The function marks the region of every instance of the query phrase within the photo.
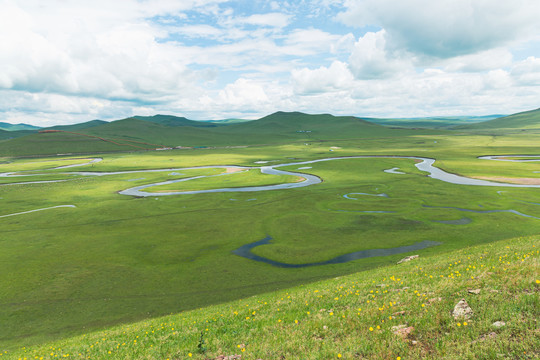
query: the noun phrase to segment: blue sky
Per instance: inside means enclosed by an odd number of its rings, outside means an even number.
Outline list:
[[[346,115],[389,117],[417,117],[421,116],[507,114],[540,107],[540,4],[537,0],[353,0],[276,1],[266,0],[237,1],[215,0],[48,0],[0,0],[0,121],[15,123],[24,122],[42,126],[73,123],[97,119],[111,120],[137,115],[172,114],[193,119],[257,118],[279,110]]]

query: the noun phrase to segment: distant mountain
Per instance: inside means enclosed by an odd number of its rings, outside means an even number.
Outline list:
[[[0,122],[0,130],[10,131],[29,130],[37,130],[41,128],[39,127],[23,123],[17,124],[13,124],[2,122]]]
[[[0,140],[7,140],[17,138],[36,133],[38,131],[36,130],[25,130],[9,131],[0,129]]]
[[[522,112],[507,116],[501,117],[496,119],[474,124],[458,126],[456,129],[475,129],[482,130],[505,129],[519,129],[523,130],[540,129],[540,109]]]
[[[220,126],[201,126],[200,122],[172,116],[159,115],[151,117],[136,117],[108,122],[98,120],[80,124],[53,127],[41,129],[40,133],[0,142],[0,155],[18,156],[23,155],[70,153],[81,153],[153,149],[165,147],[196,147],[233,146],[298,142],[325,141],[340,139],[365,138],[375,136],[399,136],[411,130],[393,130],[386,127],[370,123],[359,118],[350,116],[335,116],[327,114],[312,115],[298,112],[278,112],[257,120],[236,123]]]
[[[366,118],[367,121],[386,126],[409,128],[429,128],[431,129],[446,128],[483,122],[503,117],[505,115],[488,115],[484,116],[446,116],[430,117],[408,118]]]
[[[73,131],[85,129],[98,126],[105,124],[109,123],[108,122],[101,120],[93,120],[85,122],[76,124],[68,125],[59,125],[40,129],[43,130],[54,130]]]
[[[270,144],[325,142],[349,139],[361,140],[367,138],[381,137],[390,138],[435,131],[428,129],[421,130],[383,126],[354,116],[334,116],[330,114],[308,114],[300,112],[277,112],[257,120],[236,122],[220,126],[211,123],[191,120],[170,115],[140,116],[108,122],[95,120],[79,124],[50,127],[38,131],[0,132],[0,156],[13,156],[66,153],[83,153],[117,151],[149,150],[166,147],[218,147]],[[540,109],[455,128],[484,130],[503,128],[518,129],[513,131],[522,131],[522,129],[540,129]],[[448,122],[449,118],[441,118],[441,122]]]
[[[234,118],[230,118],[232,119],[214,120],[202,120],[202,122],[206,122],[213,123],[217,125],[226,125],[238,123],[242,123],[251,121],[255,121],[253,120],[240,119]]]
[[[162,115],[158,114],[153,116],[133,116],[132,118],[140,120],[147,121],[155,123],[166,126],[182,126],[205,127],[214,127],[218,125],[204,121],[196,121],[190,120],[184,117],[179,117],[171,115]]]
[[[260,133],[267,137],[277,137],[295,139],[307,138],[308,139],[328,139],[349,138],[369,136],[389,131],[389,129],[353,116],[335,116],[328,114],[317,114],[313,115],[300,112],[282,112],[280,111],[264,117],[258,120],[242,123],[232,124],[222,128],[223,132],[248,133],[252,133],[251,136],[258,137]]]

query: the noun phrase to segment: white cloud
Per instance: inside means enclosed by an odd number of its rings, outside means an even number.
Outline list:
[[[233,83],[228,85],[222,90],[219,93],[220,100],[224,103],[236,108],[241,107],[250,107],[252,108],[260,105],[264,105],[269,99],[262,86],[250,79],[240,78]]]
[[[0,87],[7,89],[21,89],[38,92],[47,92],[61,94],[86,95],[94,97],[132,99],[156,101],[172,92],[181,93],[196,86],[195,73],[187,69],[182,52],[170,44],[162,44],[157,41],[160,30],[137,18],[137,14],[127,22],[118,24],[109,24],[106,18],[100,25],[101,20],[92,17],[97,11],[91,12],[83,17],[78,13],[80,23],[74,20],[57,23],[57,17],[47,12],[51,10],[47,6],[43,13],[30,13],[16,6],[3,4],[0,13],[0,66],[3,70],[0,76]],[[60,12],[72,12],[69,6]],[[89,32],[93,28],[99,28],[94,32]]]
[[[242,18],[238,18],[236,21],[240,23],[243,23],[251,25],[262,26],[274,27],[281,28],[286,27],[290,22],[290,16],[285,14],[279,13],[268,13],[266,14],[254,14],[247,17]]]
[[[478,72],[504,68],[511,66],[513,59],[512,53],[507,48],[496,48],[472,54],[455,57],[442,62],[446,70],[451,71]]]
[[[221,0],[133,0],[113,1],[53,0],[45,2],[37,0],[0,0],[0,121],[26,119],[36,124],[47,122],[66,123],[100,118],[106,120],[122,118],[136,114],[169,113],[201,119],[241,116],[258,117],[278,110],[385,116],[417,116],[425,114],[499,113],[538,107],[540,92],[539,23],[537,19],[540,2],[529,0],[506,2],[499,0],[412,0],[408,1],[368,0],[261,1],[256,4]],[[336,9],[343,4],[339,16]]]
[[[339,43],[343,36],[336,35],[317,29],[309,28],[311,29],[296,29],[286,36],[285,41],[285,47],[288,54],[300,56],[315,55],[319,53],[326,53],[331,51],[333,46]]]
[[[336,17],[348,25],[355,26],[375,25],[386,29],[391,46],[401,48],[423,55],[445,58],[468,54],[501,46],[513,41],[522,41],[537,33],[540,28],[538,17],[540,13],[540,3],[536,0],[517,0],[513,1],[495,0],[413,0],[405,1],[383,0],[345,0],[345,10]]]
[[[334,61],[329,68],[323,67],[313,70],[306,68],[292,71],[292,78],[294,85],[295,93],[303,95],[317,94],[350,88],[352,84],[353,77],[346,64],[339,61]]]
[[[349,53],[353,50],[356,40],[353,34],[351,33],[347,33],[349,34],[344,35],[336,41],[332,42],[330,46],[332,54]]]
[[[540,58],[533,57],[529,57],[525,60],[517,63],[512,67],[511,72],[512,77],[516,80],[516,82],[522,85],[529,86],[540,86]]]
[[[384,29],[376,33],[370,32],[367,33],[355,43],[354,48],[349,58],[350,68],[355,77],[359,79],[370,79],[391,77],[396,74],[412,70],[412,57],[410,54],[406,59],[401,52],[395,51],[392,52],[387,49],[386,38],[386,33]]]
[[[225,31],[216,27],[205,24],[197,24],[195,25],[188,25],[177,27],[170,27],[166,29],[171,33],[181,34],[191,38],[203,38],[218,39],[222,38],[226,35]]]

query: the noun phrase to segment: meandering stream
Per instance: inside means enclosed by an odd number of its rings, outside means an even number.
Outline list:
[[[269,264],[273,266],[285,268],[299,268],[324,265],[345,263],[350,261],[367,258],[392,255],[410,252],[420,250],[434,246],[441,245],[442,243],[427,240],[410,245],[383,249],[371,249],[354,252],[338,256],[329,260],[319,262],[300,264],[285,263],[269,259],[252,253],[251,250],[258,246],[270,244],[272,237],[268,236],[263,239],[249,244],[244,245],[233,251],[234,254],[252,260]]]
[[[303,178],[303,180],[298,182],[259,186],[253,186],[187,191],[175,191],[152,193],[143,190],[151,187],[189,181],[209,177],[224,176],[229,173],[213,175],[204,175],[165,181],[142,185],[119,191],[121,195],[148,197],[226,192],[252,192],[291,189],[309,186],[321,183],[322,179],[315,175],[293,171],[279,170],[278,168],[289,166],[296,166],[298,170],[309,170],[311,166],[301,166],[322,162],[352,159],[383,158],[409,159],[418,161],[414,164],[419,171],[427,172],[430,178],[458,185],[503,187],[526,188],[540,188],[540,185],[502,183],[476,179],[449,173],[434,166],[436,159],[411,156],[375,156],[366,156],[335,157],[265,166],[249,167],[232,165],[204,166],[177,168],[104,172],[96,172],[82,171],[61,173],[65,175],[96,176],[106,176],[111,175],[184,171],[197,169],[236,168],[245,170],[254,169],[260,169],[261,173],[272,175],[291,175]],[[293,264],[280,262],[256,255],[251,252],[253,248],[270,243],[271,237],[267,235],[264,239],[242,246],[232,252],[235,254],[253,260],[280,267],[295,268],[343,263],[354,260],[372,257],[397,254],[424,249],[428,247],[440,245],[441,243],[426,240],[412,245],[398,247],[386,249],[373,249],[354,252],[336,257],[326,261],[303,264]],[[452,207],[439,207],[468,212],[483,213],[507,212],[520,216],[538,219],[540,218],[521,213],[515,210],[488,210],[482,211]],[[539,161],[521,159],[515,160],[505,159],[512,156],[485,156],[478,159],[521,162],[526,161]],[[17,213],[7,214],[0,217],[16,216],[32,212],[64,207],[74,207],[74,205],[62,205],[54,207],[38,209]],[[343,196],[349,199],[356,200],[352,195],[389,197],[384,193],[373,194],[369,193],[350,193]],[[458,220],[437,221],[444,224],[458,224],[462,225],[470,223],[470,219],[463,218]],[[24,174],[12,172],[8,173],[0,173],[0,177],[37,176],[38,174]],[[102,160],[98,158],[84,164],[77,164],[57,167],[53,169],[63,169],[92,164]],[[402,175],[406,174],[396,170],[399,168],[385,169],[385,173]],[[364,211],[362,212],[387,213],[386,211]],[[54,182],[66,180],[40,181],[43,182]],[[19,184],[41,183],[34,181]]]
[[[156,183],[139,186],[120,191],[118,194],[144,197],[151,196],[167,196],[174,195],[229,192],[251,192],[277,190],[299,188],[321,183],[322,179],[314,175],[298,172],[279,170],[277,168],[289,166],[298,166],[312,164],[320,162],[333,161],[351,159],[378,158],[393,158],[419,160],[415,165],[419,170],[429,173],[429,177],[449,183],[458,185],[481,186],[513,187],[522,188],[540,188],[540,185],[502,183],[484,180],[476,179],[449,173],[434,166],[435,159],[430,158],[407,156],[375,156],[363,156],[335,157],[267,166],[258,167],[263,174],[284,175],[290,175],[302,177],[306,180],[295,183],[288,183],[272,185],[229,188],[224,188],[190,191],[176,191],[156,193],[150,193],[142,190],[150,187],[197,179],[210,176],[201,176]],[[167,169],[165,171],[178,171],[196,169],[196,166],[191,168]],[[237,166],[230,165],[228,166],[220,166],[198,167],[199,168],[206,168],[239,167]],[[138,171],[133,171],[128,173],[140,172],[159,171],[164,170],[142,170]],[[79,172],[80,175],[91,175],[96,173],[83,172]],[[211,175],[212,176],[220,176],[225,174]],[[118,172],[115,174],[126,173],[128,172]],[[104,173],[97,173],[103,177]],[[240,167],[246,169],[246,167]]]
[[[300,172],[277,170],[281,167],[308,165],[321,162],[352,159],[383,158],[409,159],[419,161],[414,165],[421,171],[427,172],[429,177],[438,180],[458,185],[502,187],[527,188],[540,188],[538,184],[521,184],[505,183],[476,179],[449,173],[434,166],[435,159],[422,157],[410,156],[375,155],[365,155],[361,156],[336,157],[280,164],[268,166],[250,167],[231,165],[207,166],[142,170],[117,171],[113,172],[95,172],[83,171],[62,173],[68,175],[95,176],[104,176],[126,174],[146,173],[170,171],[178,171],[198,169],[225,168],[258,169],[264,174],[277,175],[290,175],[302,177],[303,181],[292,183],[286,183],[271,185],[213,189],[190,191],[176,191],[153,193],[142,191],[150,187],[188,181],[208,177],[221,176],[225,174],[198,176],[143,185],[119,191],[119,194],[124,195],[143,197],[181,195],[226,192],[253,192],[299,188],[321,183],[322,179],[314,175]],[[0,177],[35,176],[40,174],[34,174],[28,175],[11,172],[9,173],[0,173]],[[501,158],[511,156],[484,156],[478,159],[513,161]],[[84,164],[70,165],[66,167],[87,165],[102,160],[94,159],[90,162]],[[391,174],[397,174],[398,172],[384,171]],[[513,160],[518,162],[531,160]]]

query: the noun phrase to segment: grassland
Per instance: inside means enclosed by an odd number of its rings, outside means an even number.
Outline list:
[[[340,264],[297,269],[278,268],[236,256],[232,250],[270,235],[274,242],[252,250],[257,254],[277,261],[295,263],[319,262],[354,251],[409,245],[426,239],[444,243],[420,252],[429,264],[431,257],[471,246],[491,243],[519,236],[534,236],[540,232],[540,194],[537,189],[459,186],[429,178],[408,159],[348,159],[310,164],[311,169],[299,170],[300,165],[281,168],[318,175],[324,182],[304,188],[254,193],[223,193],[140,198],[118,195],[118,190],[188,176],[215,174],[217,170],[191,170],[182,176],[169,169],[199,166],[225,165],[255,167],[252,171],[185,183],[190,186],[223,187],[228,176],[234,186],[291,181],[295,179],[263,176],[255,169],[260,161],[276,164],[338,156],[371,155],[405,155],[437,158],[435,165],[454,173],[475,177],[539,178],[537,162],[516,163],[476,159],[482,155],[538,155],[537,135],[528,131],[494,135],[461,131],[388,129],[351,118],[326,134],[328,115],[307,123],[275,128],[267,122],[236,124],[187,132],[215,131],[216,148],[203,149],[101,154],[102,162],[70,169],[51,169],[58,166],[87,162],[91,155],[38,158],[5,157],[0,165],[0,172],[18,172],[29,177],[0,177],[0,184],[29,181],[68,180],[64,182],[0,186],[0,216],[62,205],[74,206],[0,218],[2,233],[0,240],[0,349],[11,351],[22,346],[42,343],[99,329],[215,304],[394,264],[402,255],[366,259]],[[133,171],[166,168],[163,172],[139,172],[102,176],[80,176],[74,171]],[[30,140],[21,138],[8,141],[26,147],[27,154],[39,147]],[[74,149],[59,140],[63,134],[38,134],[35,139],[56,136],[55,144],[63,144],[65,150]],[[388,198],[356,195],[357,200],[344,198],[349,193],[388,194]],[[463,226],[439,222],[467,218],[471,221]],[[278,124],[291,120],[286,113],[269,119]],[[250,125],[225,142],[227,131]],[[530,217],[507,212],[485,213],[489,210],[514,210]],[[406,174],[389,174],[382,171],[396,167]],[[124,129],[140,121],[111,124]],[[231,148],[245,138],[247,147]],[[265,143],[260,143],[265,132],[272,132]],[[168,353],[173,358],[183,358],[184,354]],[[151,123],[152,130],[164,126]],[[373,213],[364,211],[386,211],[391,213]],[[91,143],[80,145],[81,152]],[[87,130],[97,132],[101,125]]]
[[[540,355],[538,330],[540,281],[538,277],[540,238],[535,236],[506,240],[416,259],[407,263],[390,265],[376,269],[219,305],[117,327],[39,346],[4,352],[0,358],[55,359],[64,357],[79,359],[216,359],[223,355],[245,359],[443,359],[537,359]],[[452,317],[454,306],[464,298],[474,313],[469,317]]]

